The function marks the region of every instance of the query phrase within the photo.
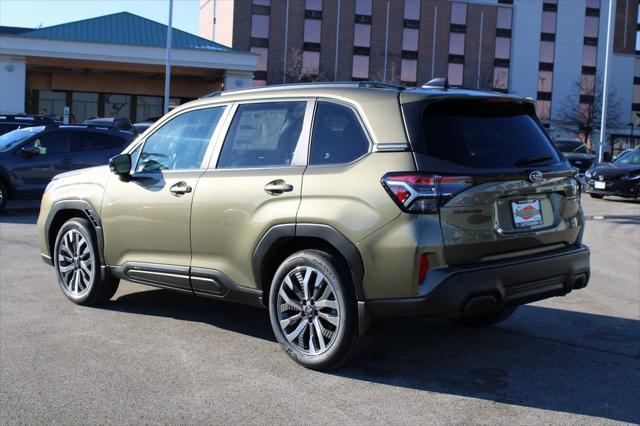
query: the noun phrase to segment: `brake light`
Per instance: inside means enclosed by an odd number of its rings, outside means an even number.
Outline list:
[[[438,213],[440,207],[444,205],[457,194],[474,185],[473,178],[469,176],[444,176],[420,173],[409,173],[396,172],[389,173],[382,177],[381,182],[391,197],[402,210],[411,213]]]

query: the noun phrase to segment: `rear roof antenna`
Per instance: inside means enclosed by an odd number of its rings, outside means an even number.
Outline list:
[[[439,78],[435,78],[422,85],[423,88],[434,87],[440,87],[444,89],[444,90],[448,90],[450,86],[449,82],[447,77],[441,77]]]

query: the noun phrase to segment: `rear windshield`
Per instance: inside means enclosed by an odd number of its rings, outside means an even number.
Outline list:
[[[427,103],[419,102],[405,104],[403,108],[411,143],[415,152],[427,156],[426,161],[440,169],[448,166],[478,169],[500,169],[527,168],[555,164],[561,161],[556,151],[535,117],[529,105],[509,101],[457,99]]]

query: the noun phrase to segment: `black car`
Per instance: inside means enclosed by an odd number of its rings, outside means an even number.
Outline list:
[[[581,174],[587,171],[591,166],[595,158],[595,154],[591,153],[585,144],[579,140],[569,139],[558,139],[554,141],[554,143],[558,149],[570,163],[572,166],[578,168]]]
[[[101,118],[99,117],[94,117],[86,120],[82,122],[82,124],[99,126],[114,127],[120,130],[127,131],[134,133],[138,133],[137,129],[134,126],[128,118],[124,117],[116,117],[118,118],[106,117]]]
[[[586,172],[585,176],[587,180],[586,190],[593,198],[601,198],[606,195],[613,195],[628,198],[640,198],[640,149],[635,149],[626,151],[611,163],[603,163],[593,166]]]
[[[55,175],[72,170],[93,166],[107,164],[109,158],[120,153],[134,138],[134,134],[114,128],[79,125],[50,125],[17,129],[0,136],[0,212],[11,198],[37,198],[43,193],[47,185]]]
[[[45,125],[53,124],[57,122],[52,117],[20,114],[18,115],[0,115],[0,135],[7,133],[13,130],[21,128]]]

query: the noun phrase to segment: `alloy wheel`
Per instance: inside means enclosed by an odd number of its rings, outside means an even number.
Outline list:
[[[58,268],[62,283],[66,292],[75,298],[80,297],[88,291],[92,282],[95,263],[89,245],[86,239],[78,230],[72,229],[65,233],[60,243],[58,253]]]
[[[337,337],[340,321],[340,306],[336,296],[334,287],[320,271],[311,267],[304,266],[296,268],[289,272],[280,285],[277,301],[278,319],[280,327],[287,341],[301,352],[311,355],[318,355],[328,350]]]

